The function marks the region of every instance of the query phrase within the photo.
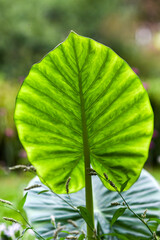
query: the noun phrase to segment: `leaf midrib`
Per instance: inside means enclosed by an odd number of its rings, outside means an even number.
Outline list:
[[[90,168],[90,151],[88,139],[88,133],[86,120],[84,98],[82,88],[82,78],[80,69],[75,45],[74,38],[72,38],[73,48],[75,56],[75,60],[77,65],[78,73],[79,92],[80,98],[80,106],[81,114],[82,128],[83,144],[83,148],[85,172],[85,190],[86,208],[91,216],[93,227],[94,229],[94,212],[93,203],[92,184],[91,177],[88,173],[88,169]],[[88,225],[87,223],[87,234],[88,236],[93,234],[92,231]]]
[[[75,56],[75,60],[77,65],[78,75],[79,92],[80,100],[80,109],[81,113],[82,131],[83,145],[83,149],[85,165],[85,169],[90,168],[90,149],[88,139],[88,133],[86,121],[85,109],[85,105],[84,96],[82,88],[82,80],[81,71],[79,65],[76,49],[74,39],[72,39],[73,44],[73,48]]]

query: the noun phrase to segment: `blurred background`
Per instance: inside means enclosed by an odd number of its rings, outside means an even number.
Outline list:
[[[53,49],[58,44],[65,39],[72,29],[79,34],[92,38],[110,47],[125,60],[126,60],[133,69],[139,76],[144,86],[148,92],[155,116],[155,127],[152,141],[150,147],[149,156],[146,167],[160,180],[160,106],[160,1],[158,0],[69,0],[0,0],[0,175],[3,180],[4,191],[1,187],[0,194],[6,194],[6,189],[9,180],[4,178],[7,174],[6,167],[21,163],[28,164],[27,156],[23,148],[18,139],[13,118],[16,95],[23,81],[32,65],[41,59],[45,54]],[[10,183],[18,188],[18,181],[14,182],[16,174],[11,179]],[[22,175],[24,182],[31,177]]]

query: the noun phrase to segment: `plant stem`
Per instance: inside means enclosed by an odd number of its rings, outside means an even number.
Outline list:
[[[136,217],[147,227],[151,234],[152,234],[154,240],[155,238],[155,240],[158,238],[155,236],[154,235],[153,231],[152,231],[147,223],[137,214],[132,210],[124,198],[121,193],[117,188],[115,185],[114,187],[113,187],[122,199],[124,202],[129,211],[133,213],[135,216]],[[97,173],[98,176],[108,182],[109,182],[109,179],[107,179],[103,177],[99,174]]]
[[[86,207],[89,213],[92,218],[92,222],[91,225],[94,226],[94,216],[93,203],[92,184],[91,175],[88,174],[88,170],[90,167],[90,155],[88,139],[88,134],[87,130],[85,112],[84,105],[84,101],[82,89],[81,79],[81,75],[79,72],[79,86],[80,92],[81,110],[82,121],[83,137],[83,150],[84,154],[85,170],[85,193],[86,203]],[[87,224],[87,232],[88,240],[94,239],[93,238],[93,231]]]
[[[94,226],[94,216],[93,203],[92,184],[91,175],[88,174],[88,170],[90,167],[90,155],[88,139],[88,134],[87,130],[85,112],[84,105],[84,101],[82,89],[81,78],[81,73],[79,73],[79,86],[80,92],[81,110],[82,121],[83,137],[83,150],[84,154],[85,170],[85,193],[86,203],[86,207],[89,213],[92,218],[92,222],[91,225]],[[93,238],[93,231],[87,224],[87,234],[88,240],[94,239]]]
[[[90,151],[88,139],[88,133],[86,121],[85,108],[85,103],[82,86],[82,81],[81,70],[79,66],[79,62],[78,60],[74,38],[72,38],[74,51],[75,55],[76,65],[77,63],[78,75],[79,88],[81,115],[82,128],[83,146],[84,159],[85,167],[85,191],[86,203],[86,207],[92,219],[92,223],[91,224],[93,227],[93,229],[89,228],[91,227],[87,225],[87,234],[88,240],[95,239],[93,236],[94,222],[94,215],[93,204],[92,185],[91,177],[92,176],[88,175],[88,168],[90,168]]]
[[[87,169],[90,168],[90,158],[85,158],[85,193],[86,203],[86,207],[92,218],[93,223],[92,221],[93,227],[94,225],[94,218],[93,203],[92,186],[91,177],[88,173]],[[88,225],[87,227],[87,232],[88,240],[93,239],[93,231]]]
[[[90,153],[89,149],[88,136],[86,123],[84,106],[84,102],[82,90],[81,84],[80,84],[79,83],[80,91],[81,107],[82,119],[83,137],[83,149],[84,153],[85,171],[85,193],[86,203],[86,207],[92,218],[92,224],[94,227],[94,219],[93,202],[92,185],[91,175],[88,174],[88,170],[90,167]],[[87,224],[87,232],[88,240],[93,239],[93,231]],[[79,82],[81,83],[81,78],[80,73],[79,76]]]
[[[121,193],[117,190],[118,193],[123,200],[129,211],[130,210],[143,224],[145,224],[148,229],[153,236],[153,232],[152,231],[146,222],[138,215],[132,210],[124,198]]]

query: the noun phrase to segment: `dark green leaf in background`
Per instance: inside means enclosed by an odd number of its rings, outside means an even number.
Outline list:
[[[120,190],[121,185],[129,179],[128,183],[124,190],[127,190],[138,178],[148,155],[148,150],[153,130],[153,114],[148,97],[147,93],[136,74],[132,70],[125,61],[109,48],[91,39],[83,37],[71,32],[66,40],[45,56],[42,61],[32,67],[19,92],[16,103],[15,115],[15,119],[20,139],[27,152],[29,160],[37,170],[37,172],[56,193],[66,193],[65,184],[68,178],[71,177],[70,188],[70,193],[80,190],[85,186],[84,169],[84,151],[90,156],[90,160],[93,168],[101,175],[105,172]],[[113,189],[108,183],[104,182],[105,186],[112,191]],[[83,144],[84,138],[87,144]]]

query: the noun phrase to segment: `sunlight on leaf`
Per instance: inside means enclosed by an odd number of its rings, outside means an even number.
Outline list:
[[[29,159],[32,164],[36,168],[37,172],[56,193],[65,193],[65,184],[69,176],[73,179],[70,184],[70,193],[75,192],[81,189],[85,186],[84,170],[84,151],[90,158],[92,167],[101,175],[106,172],[110,180],[114,182],[118,189],[128,180],[128,183],[124,190],[129,189],[139,176],[148,155],[148,150],[153,131],[153,114],[147,93],[138,77],[123,59],[118,56],[113,50],[91,39],[80,36],[73,32],[71,32],[66,40],[45,56],[42,61],[36,64],[32,67],[19,92],[16,103],[15,116],[15,120],[18,131],[19,137],[27,153]],[[109,184],[102,180],[106,187],[111,190],[115,190]]]

